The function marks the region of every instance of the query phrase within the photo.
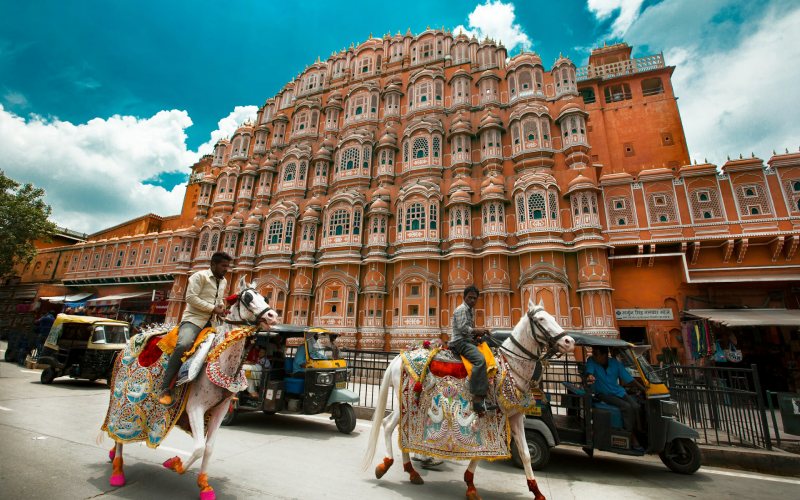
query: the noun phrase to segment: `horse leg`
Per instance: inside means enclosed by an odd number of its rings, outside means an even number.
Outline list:
[[[224,401],[212,409],[209,417],[208,426],[208,431],[206,435],[205,450],[203,454],[200,471],[197,481],[198,486],[200,489],[200,500],[215,500],[215,493],[212,487],[208,484],[207,467],[211,457],[215,440],[222,421],[227,412],[230,402],[230,398],[226,398]]]
[[[402,451],[402,455],[404,466],[404,471],[409,473],[411,484],[425,484],[419,473],[413,468],[410,457],[410,453],[406,451]]]
[[[109,484],[114,487],[119,487],[124,486],[126,481],[123,469],[123,462],[122,451],[123,445],[121,442],[117,442],[114,447],[109,453],[109,457],[112,461],[112,473],[109,479]]]
[[[375,471],[376,478],[382,478],[394,462],[393,458],[392,437],[393,432],[399,421],[399,410],[395,409],[391,414],[383,419],[382,424],[384,430],[384,434],[386,450],[386,456],[383,460],[383,462],[377,465]]]
[[[535,500],[546,500],[546,498],[539,489],[532,469],[530,453],[527,443],[524,426],[524,414],[518,413],[509,417],[509,422],[512,432],[513,438],[515,442],[524,467],[528,488],[534,495]]]
[[[466,497],[467,500],[480,500],[481,498],[478,493],[473,481],[474,479],[474,473],[476,469],[479,462],[477,459],[472,459],[469,464],[467,469],[464,474],[464,480],[467,486]]]
[[[194,441],[194,445],[193,452],[187,460],[184,466],[184,470],[188,469],[192,464],[202,457],[205,451],[206,441],[204,429],[204,419],[206,408],[199,402],[187,409],[190,424]]]

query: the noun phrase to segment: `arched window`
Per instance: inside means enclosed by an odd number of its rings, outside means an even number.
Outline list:
[[[420,203],[413,203],[408,208],[406,212],[405,225],[406,231],[420,230],[425,228],[425,207]]]
[[[294,180],[296,175],[296,164],[293,162],[286,165],[284,169],[284,182],[290,182]]]
[[[413,148],[413,157],[417,159],[426,158],[429,156],[429,150],[428,139],[425,137],[418,137],[414,139]]]
[[[205,253],[208,251],[209,239],[209,233],[205,233],[201,236],[199,250],[201,253]]]
[[[330,219],[329,227],[330,235],[337,235],[350,234],[350,215],[348,211],[343,209],[340,209],[333,212]]]
[[[268,234],[268,244],[276,244],[280,243],[283,235],[283,222],[279,220],[275,220],[270,224]]]
[[[220,233],[216,232],[212,235],[211,239],[210,248],[210,252],[216,252],[218,248],[219,240],[219,234]]]
[[[354,169],[358,167],[359,155],[359,150],[357,147],[353,147],[347,149],[342,152],[340,159],[340,170],[345,171]]]

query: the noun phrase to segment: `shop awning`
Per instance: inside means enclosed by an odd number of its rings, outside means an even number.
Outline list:
[[[93,294],[90,292],[82,292],[80,293],[65,295],[43,297],[39,297],[40,300],[44,300],[52,303],[81,302]]]
[[[86,306],[101,306],[118,305],[123,300],[139,297],[149,296],[153,293],[149,291],[143,291],[137,292],[124,293],[97,298],[87,301]]]
[[[732,327],[741,326],[800,326],[800,310],[774,309],[697,309],[684,311],[685,314],[701,318],[705,318],[713,322]]]

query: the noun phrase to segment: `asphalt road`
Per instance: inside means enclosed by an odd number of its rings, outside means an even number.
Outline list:
[[[111,468],[106,456],[112,441],[96,442],[109,397],[104,384],[61,378],[48,387],[39,383],[39,372],[0,362],[0,496],[5,499],[84,499],[100,497],[137,499],[178,498],[197,498],[197,464],[183,477],[162,468],[161,462],[173,455],[189,456],[191,437],[180,431],[174,431],[156,451],[140,445],[127,445],[124,452],[127,486],[112,489],[107,482]],[[341,435],[326,417],[269,416],[255,413],[241,415],[237,426],[222,428],[208,475],[218,499],[251,498],[361,498],[365,499],[418,498],[463,498],[465,487],[462,479],[465,463],[447,462],[436,471],[419,470],[427,484],[420,486],[409,484],[397,456],[395,465],[381,481],[359,469],[371,423],[360,421],[353,435]],[[575,448],[555,449],[548,468],[536,474],[541,488],[549,499],[596,498],[632,499],[721,498],[796,498],[800,480],[721,469],[702,468],[693,476],[682,476],[669,472],[657,458],[633,459],[598,452],[592,460]],[[506,461],[481,465],[476,472],[475,484],[484,499],[530,499],[522,472]]]

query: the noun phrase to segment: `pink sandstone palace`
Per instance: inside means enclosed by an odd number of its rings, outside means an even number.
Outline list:
[[[595,48],[584,68],[563,57],[546,67],[537,53],[523,52],[510,58],[502,45],[436,29],[420,33],[373,38],[311,65],[261,106],[256,117],[192,166],[182,213],[168,218],[148,215],[89,236],[86,241],[45,248],[21,274],[17,287],[36,287],[27,298],[91,293],[99,308],[145,292],[149,301],[162,293],[166,321],[179,319],[188,274],[208,266],[211,254],[219,249],[236,257],[229,283],[244,275],[258,281],[260,290],[288,323],[323,326],[343,333],[341,343],[352,348],[396,350],[418,339],[447,338],[452,314],[466,286],[475,283],[483,292],[476,311],[476,323],[496,329],[510,329],[520,317],[530,298],[541,301],[567,330],[623,338],[681,352],[680,329],[685,310],[727,308],[774,308],[784,312],[800,307],[800,153],[776,154],[766,162],[749,155],[718,165],[691,162],[671,81],[672,70],[660,54],[634,59],[627,44]],[[791,368],[800,348],[797,328],[770,327]]]

